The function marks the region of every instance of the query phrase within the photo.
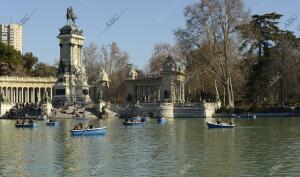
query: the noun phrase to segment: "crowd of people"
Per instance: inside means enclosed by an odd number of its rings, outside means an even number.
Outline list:
[[[19,115],[19,117],[23,116],[19,114],[25,114],[23,113],[29,111],[31,112],[35,110],[37,110],[39,113],[41,110],[41,105],[38,103],[15,103],[15,105],[8,111],[6,113],[7,118],[17,118]],[[20,110],[22,111],[19,111]]]

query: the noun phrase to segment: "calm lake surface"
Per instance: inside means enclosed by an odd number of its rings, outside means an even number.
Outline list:
[[[38,177],[47,176],[51,177],[74,176],[83,177],[92,176],[115,177],[174,177],[178,176],[197,177],[230,177],[241,176],[245,177],[278,176],[300,176],[300,118],[259,118],[255,120],[238,120],[234,121],[238,125],[235,129],[207,130],[204,119],[179,119],[169,120],[166,125],[158,125],[154,120],[149,122],[143,127],[124,127],[119,119],[101,120],[94,120],[96,126],[108,126],[108,132],[107,136],[77,137],[70,137],[70,131],[76,122],[75,120],[60,120],[59,127],[47,127],[44,122],[38,122],[38,129],[16,129],[12,120],[0,120],[0,176],[31,176]]]

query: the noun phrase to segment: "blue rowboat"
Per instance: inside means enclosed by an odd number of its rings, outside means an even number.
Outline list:
[[[95,135],[105,135],[107,130],[107,127],[102,127],[100,128],[87,129],[81,130],[71,130],[72,137],[73,136],[80,136]]]
[[[58,126],[59,124],[59,122],[57,121],[53,121],[55,122],[47,122],[46,125],[51,126]]]
[[[15,124],[15,127],[18,128],[36,128],[37,126],[37,124],[35,123],[31,124]]]
[[[168,121],[164,118],[159,118],[158,120],[157,118],[157,123],[161,124],[162,125],[166,124],[167,122]]]
[[[145,125],[146,122],[122,122],[124,126],[141,126]]]
[[[232,125],[223,123],[219,124],[206,122],[208,128],[234,128],[235,126],[236,125]]]

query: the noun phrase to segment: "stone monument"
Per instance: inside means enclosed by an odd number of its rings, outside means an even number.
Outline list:
[[[67,25],[63,26],[60,30],[58,37],[60,44],[60,58],[59,65],[57,73],[57,81],[53,88],[54,92],[53,101],[54,106],[62,106],[70,104],[85,104],[90,102],[89,90],[89,86],[87,82],[87,78],[83,61],[83,43],[85,38],[83,36],[83,31],[74,23],[77,18],[73,11],[72,7],[67,8]]]
[[[163,97],[162,99],[164,103],[165,102],[176,103],[174,102],[184,103],[185,101],[185,93],[184,89],[185,79],[185,75],[183,71],[180,67],[178,67],[173,57],[168,56],[162,67],[161,76],[162,80],[161,89]]]
[[[107,73],[102,69],[99,73],[99,74],[93,87],[94,89],[94,102],[102,102],[100,101],[108,102],[109,98],[109,83],[110,81]]]

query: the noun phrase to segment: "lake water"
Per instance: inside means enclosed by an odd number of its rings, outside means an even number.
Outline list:
[[[55,177],[71,176],[82,177],[92,176],[115,177],[174,177],[178,176],[197,177],[233,177],[237,176],[250,177],[273,176],[300,176],[300,119],[294,118],[265,118],[253,120],[238,120],[234,121],[238,125],[235,129],[207,130],[204,119],[179,119],[169,120],[165,126],[156,124],[154,120],[149,122],[143,127],[124,127],[121,120],[116,119],[104,120],[94,120],[96,126],[108,126],[108,132],[107,136],[79,137],[70,137],[70,130],[77,121],[71,120],[61,120],[58,127],[47,127],[44,122],[38,122],[38,129],[16,129],[12,120],[0,120],[0,176],[29,176],[40,177],[44,176]]]

